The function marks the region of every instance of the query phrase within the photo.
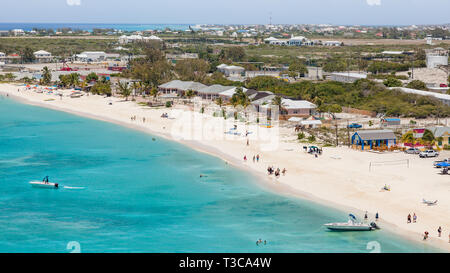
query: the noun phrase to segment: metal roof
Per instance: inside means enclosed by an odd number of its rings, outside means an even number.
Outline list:
[[[396,139],[394,132],[391,130],[363,130],[359,131],[356,131],[356,134],[358,134],[362,140],[379,140],[392,139]]]
[[[208,86],[202,89],[198,90],[197,89],[198,93],[213,94],[217,94],[225,91],[228,90],[235,88],[236,87],[230,86],[225,86],[217,84],[209,86]]]
[[[437,127],[432,127],[428,128],[433,134],[435,138],[438,137],[442,137],[445,133],[450,134],[450,127],[444,126],[439,126]]]
[[[203,84],[197,82],[189,81],[174,80],[167,83],[163,84],[158,87],[163,88],[165,88],[176,89],[184,91],[190,90],[197,91],[201,89],[206,88],[207,86]]]

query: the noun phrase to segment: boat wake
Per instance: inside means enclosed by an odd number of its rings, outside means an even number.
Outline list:
[[[65,186],[62,188],[66,189],[79,190],[85,189],[85,187],[77,187]]]

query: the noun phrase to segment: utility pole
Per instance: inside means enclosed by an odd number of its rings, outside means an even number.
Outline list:
[[[339,144],[338,139],[338,129],[337,120],[335,123],[335,127],[336,141],[336,146],[337,148]]]
[[[350,140],[349,125],[349,121],[347,118],[347,128],[348,142],[348,146],[350,149]]]

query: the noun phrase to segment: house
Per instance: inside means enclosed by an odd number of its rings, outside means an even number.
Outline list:
[[[233,87],[220,85],[219,84],[215,84],[215,85],[208,86],[197,91],[197,95],[201,97],[202,99],[213,100],[219,98],[221,92],[228,90]]]
[[[281,106],[278,112],[286,119],[292,117],[306,117],[315,114],[316,105],[307,101],[303,100],[298,100],[286,99],[282,98],[281,102]],[[252,103],[255,107],[258,112],[266,112],[270,116],[272,107],[278,107],[273,104],[273,100],[277,95],[271,94],[255,100]]]
[[[222,64],[216,67],[219,72],[222,72],[225,76],[229,77],[230,76],[241,76],[244,72],[245,74],[245,68],[239,66],[235,66],[231,65]]]
[[[288,43],[289,42],[285,40],[281,40],[273,37],[269,37],[269,38],[264,39],[265,44],[276,45],[287,45]]]
[[[317,106],[309,101],[303,100],[282,99],[281,104],[282,102],[280,114],[291,117],[293,116],[300,117],[309,116],[313,115]]]
[[[99,51],[86,51],[84,52],[83,52],[74,56],[77,61],[86,62],[94,62],[105,61],[107,58],[107,56],[105,52]]]
[[[351,142],[352,146],[356,147],[362,150],[373,149],[374,145],[376,147],[386,146],[387,148],[396,144],[396,138],[394,132],[391,130],[361,130],[354,133],[351,138]]]
[[[326,41],[322,43],[324,44],[322,45],[331,47],[334,46],[342,46],[343,43],[338,41]]]
[[[444,126],[439,126],[435,127],[432,127],[426,128],[432,132],[435,138],[435,139],[442,138],[441,141],[437,141],[437,143],[440,147],[441,146],[445,145],[450,146],[450,127]]]
[[[11,64],[19,63],[21,60],[21,56],[16,53],[12,53],[14,54],[7,55],[4,59],[6,64],[10,64],[13,63]]]
[[[222,92],[219,95],[223,100],[228,101],[229,101],[236,92],[236,88],[238,87],[229,86],[229,89]],[[259,93],[258,91],[251,89],[242,88],[243,91],[251,101],[253,101],[257,93]]]
[[[131,35],[129,36],[123,35],[119,37],[119,44],[125,44],[142,41],[145,42],[152,41],[156,41],[161,42],[162,40],[162,39],[156,36],[152,35],[148,37],[143,36],[139,35]]]
[[[175,94],[179,96],[183,96],[184,95],[186,91],[191,90],[195,92],[196,93],[200,90],[206,88],[207,86],[203,84],[191,81],[172,80],[174,81],[172,81],[168,82],[159,86],[158,87],[158,91],[162,93],[163,94]]]
[[[307,128],[315,128],[320,127],[322,126],[322,122],[319,120],[302,120],[301,122],[300,120],[300,125],[301,125]]]
[[[367,78],[367,74],[356,73],[352,72],[334,72],[330,74],[330,79],[333,81],[335,81],[347,83],[352,83],[358,80]]]
[[[35,57],[35,61],[39,63],[47,63],[52,62],[53,58],[51,53],[43,50],[40,50],[33,53],[33,54]]]
[[[380,122],[381,123],[381,127],[387,127],[396,126],[400,126],[401,124],[401,120],[398,118],[382,118]]]
[[[300,46],[306,43],[307,42],[307,38],[306,38],[302,36],[298,36],[296,37],[292,37],[288,40],[287,44],[290,46]]]
[[[315,80],[323,79],[323,69],[324,68],[320,67],[307,66],[308,73],[304,76],[308,78],[308,79]]]
[[[21,36],[25,35],[25,33],[23,29],[15,29],[11,30],[11,33],[15,36]]]

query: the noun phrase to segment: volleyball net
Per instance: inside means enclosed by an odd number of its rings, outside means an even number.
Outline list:
[[[407,167],[408,169],[409,167],[409,159],[405,159],[401,160],[385,161],[370,162],[369,165],[369,171],[371,171],[374,167],[385,166],[393,166],[395,165],[402,166],[402,165]]]

